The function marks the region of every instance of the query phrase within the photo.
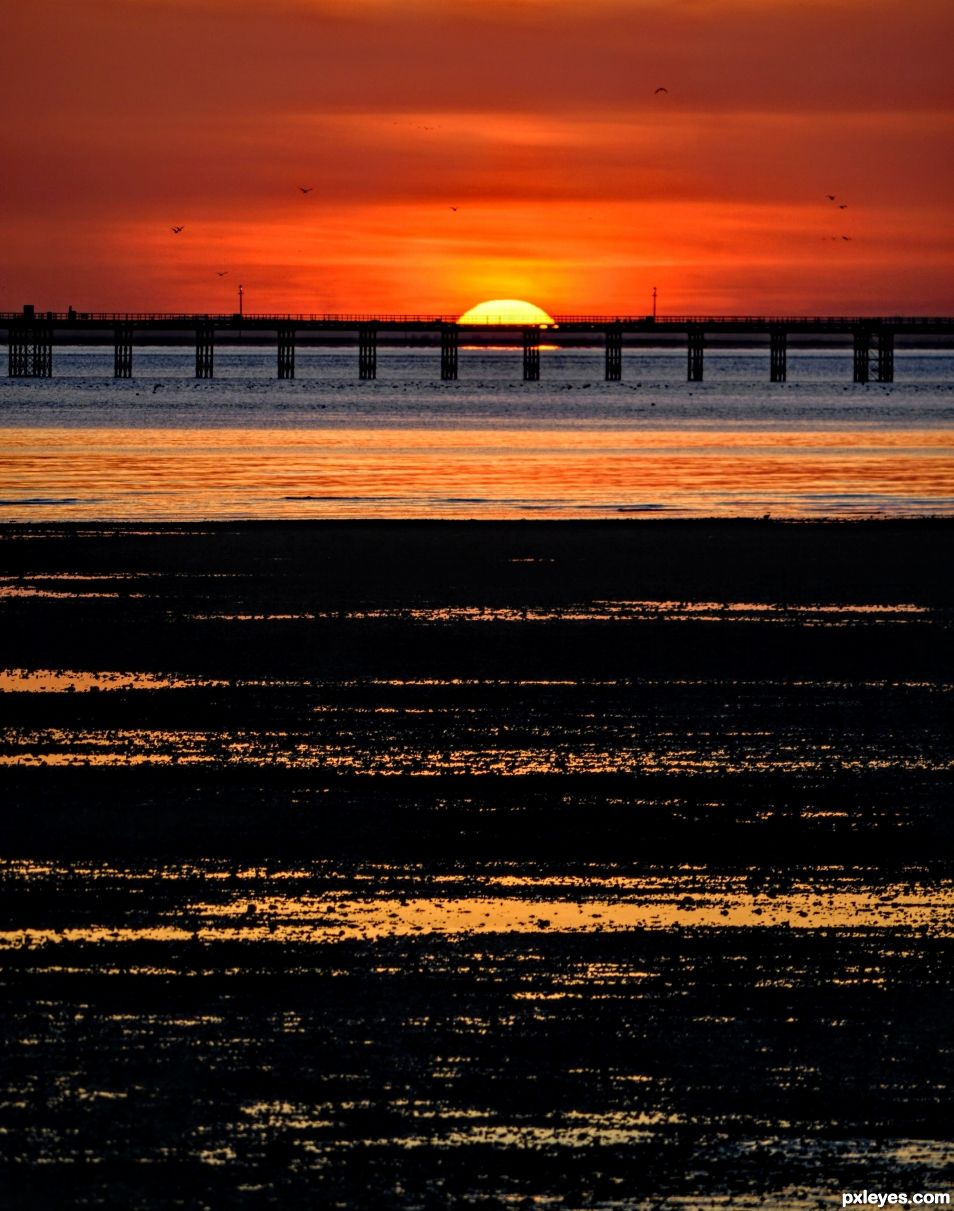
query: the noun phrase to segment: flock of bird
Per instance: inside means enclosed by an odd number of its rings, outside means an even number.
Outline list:
[[[170,229],[173,234],[178,235],[185,230],[185,224],[171,225]],[[299,185],[297,189],[304,195],[311,193],[315,188],[312,186]],[[216,275],[220,277],[228,276],[229,270],[223,271],[216,271]],[[460,207],[452,205],[447,208],[453,212],[457,212]]]
[[[170,228],[173,234],[177,235],[181,233],[185,230],[185,225],[172,225]],[[313,191],[314,187],[309,186],[299,185],[298,188],[304,196]],[[223,271],[216,271],[216,275],[220,277],[228,276],[229,270]],[[451,209],[456,210],[456,207],[451,207]]]
[[[312,186],[299,185],[298,188],[303,195],[306,195],[313,191],[314,187]],[[176,236],[185,230],[185,225],[174,225],[170,229]],[[668,94],[669,90],[664,86],[657,86],[654,91],[654,95],[664,94]],[[428,130],[434,129],[434,127],[425,125],[416,124],[419,129]],[[447,207],[451,212],[458,213],[459,207],[455,205],[451,205]],[[217,271],[217,276],[222,277],[226,276],[229,271]],[[394,121],[391,125],[399,125],[398,121]]]
[[[837,204],[838,210],[845,210],[849,208],[848,203],[838,202],[837,195],[831,194],[825,194],[826,198],[830,203]],[[851,242],[852,236],[842,234],[840,238],[843,241]],[[821,237],[830,241],[837,241],[839,237],[836,236]]]
[[[837,204],[838,209],[842,211],[848,209],[848,203],[839,202],[836,194],[825,194],[826,198],[830,203]],[[315,190],[313,186],[298,185],[298,189],[304,196]],[[664,86],[657,86],[654,91],[654,95],[668,94],[669,90]],[[173,233],[177,235],[184,231],[184,225],[174,225],[170,228]],[[459,210],[459,206],[451,205],[447,208],[456,214]],[[852,237],[848,235],[841,235],[841,241],[851,241]],[[222,277],[227,276],[229,271],[217,271],[217,276]],[[828,240],[838,240],[838,236],[822,237]],[[422,129],[430,129],[428,126]]]

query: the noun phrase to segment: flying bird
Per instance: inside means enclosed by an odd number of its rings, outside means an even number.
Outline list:
[[[225,276],[227,275],[229,271],[217,271],[217,276]]]
[[[839,204],[839,209],[844,209],[848,208],[848,204]]]
[[[185,228],[182,224],[177,226],[172,226],[171,229],[173,233],[178,234]]]
[[[668,93],[668,88],[662,86],[655,88],[654,95],[661,93]]]
[[[299,186],[300,191],[304,194],[306,194],[312,191],[314,187],[309,187]]]
[[[835,201],[836,197],[836,195],[826,195],[827,199],[831,201]]]
[[[846,241],[849,241],[853,238],[844,234],[841,238]]]
[[[456,212],[459,208],[456,206],[449,206],[449,210]]]

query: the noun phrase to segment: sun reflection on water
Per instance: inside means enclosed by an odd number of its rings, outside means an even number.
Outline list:
[[[757,432],[738,428],[646,429],[631,421],[611,428],[538,426],[530,429],[416,427],[273,429],[8,428],[3,431],[2,462],[6,487],[0,518],[48,520],[102,518],[138,520],[245,517],[439,517],[614,516],[631,511],[662,510],[668,515],[753,516],[770,509],[775,516],[853,515],[859,512],[951,512],[954,477],[954,433],[944,429],[833,429]]]

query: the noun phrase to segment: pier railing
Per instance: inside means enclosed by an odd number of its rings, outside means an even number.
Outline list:
[[[57,324],[74,322],[113,323],[181,323],[190,327],[200,323],[236,324],[244,322],[260,324],[411,325],[433,325],[454,324],[469,328],[502,327],[518,329],[539,326],[502,315],[462,324],[457,315],[430,313],[285,313],[172,312],[36,311],[28,317]],[[759,328],[778,326],[811,326],[843,328],[859,325],[889,325],[893,327],[954,327],[954,317],[949,316],[757,314],[699,314],[629,315],[560,314],[552,316],[552,325],[589,325],[604,327],[609,325],[708,326],[735,325]],[[0,312],[0,324],[25,321],[25,311]]]

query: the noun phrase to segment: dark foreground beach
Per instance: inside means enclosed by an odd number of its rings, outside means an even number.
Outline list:
[[[161,1208],[673,1208],[841,1206],[843,1191],[948,1192],[954,1183],[950,1130],[952,932],[951,788],[954,522],[795,523],[654,521],[581,523],[264,523],[164,526],[62,525],[0,527],[3,850],[0,929],[3,1023],[0,1130],[5,1206]]]

